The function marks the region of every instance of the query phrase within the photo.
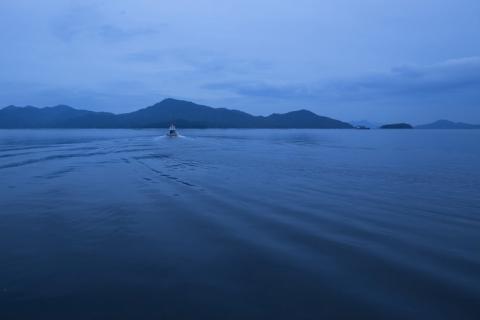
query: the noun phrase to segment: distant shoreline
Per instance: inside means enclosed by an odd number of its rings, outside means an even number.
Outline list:
[[[281,114],[275,113],[268,116],[255,116],[242,111],[223,108],[215,108],[181,100],[166,99],[156,104],[130,113],[117,114],[77,109],[64,105],[40,108],[29,106],[24,107],[10,106],[0,109],[0,129],[154,129],[167,128],[174,122],[179,128],[198,129],[356,129],[360,130],[369,129],[386,129],[390,130],[401,129],[480,129],[480,125],[477,125],[441,120],[429,124],[414,126],[407,123],[398,123],[378,125],[357,125],[347,122],[315,114],[308,110],[302,109]]]

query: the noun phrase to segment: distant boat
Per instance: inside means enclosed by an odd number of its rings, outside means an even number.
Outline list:
[[[171,124],[168,131],[167,136],[170,137],[177,137],[178,135],[176,128],[174,124]]]
[[[370,128],[366,126],[360,125],[354,127],[355,129],[364,130],[369,130]]]

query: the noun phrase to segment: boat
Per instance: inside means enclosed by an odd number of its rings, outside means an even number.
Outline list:
[[[370,130],[370,128],[362,125],[358,125],[360,126],[356,126],[353,128],[360,130]]]
[[[171,124],[166,135],[169,137],[177,137],[178,135],[177,130],[176,132],[176,128],[174,124]]]

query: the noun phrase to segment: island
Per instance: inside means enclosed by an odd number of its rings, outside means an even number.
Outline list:
[[[413,126],[407,123],[397,123],[393,124],[389,124],[383,125],[379,128],[382,129],[413,129]]]

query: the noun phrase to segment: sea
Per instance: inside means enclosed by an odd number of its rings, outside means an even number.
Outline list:
[[[385,319],[480,319],[480,130],[251,130],[225,129],[181,130],[179,138],[167,138],[163,129],[131,130],[0,130],[0,319]]]

